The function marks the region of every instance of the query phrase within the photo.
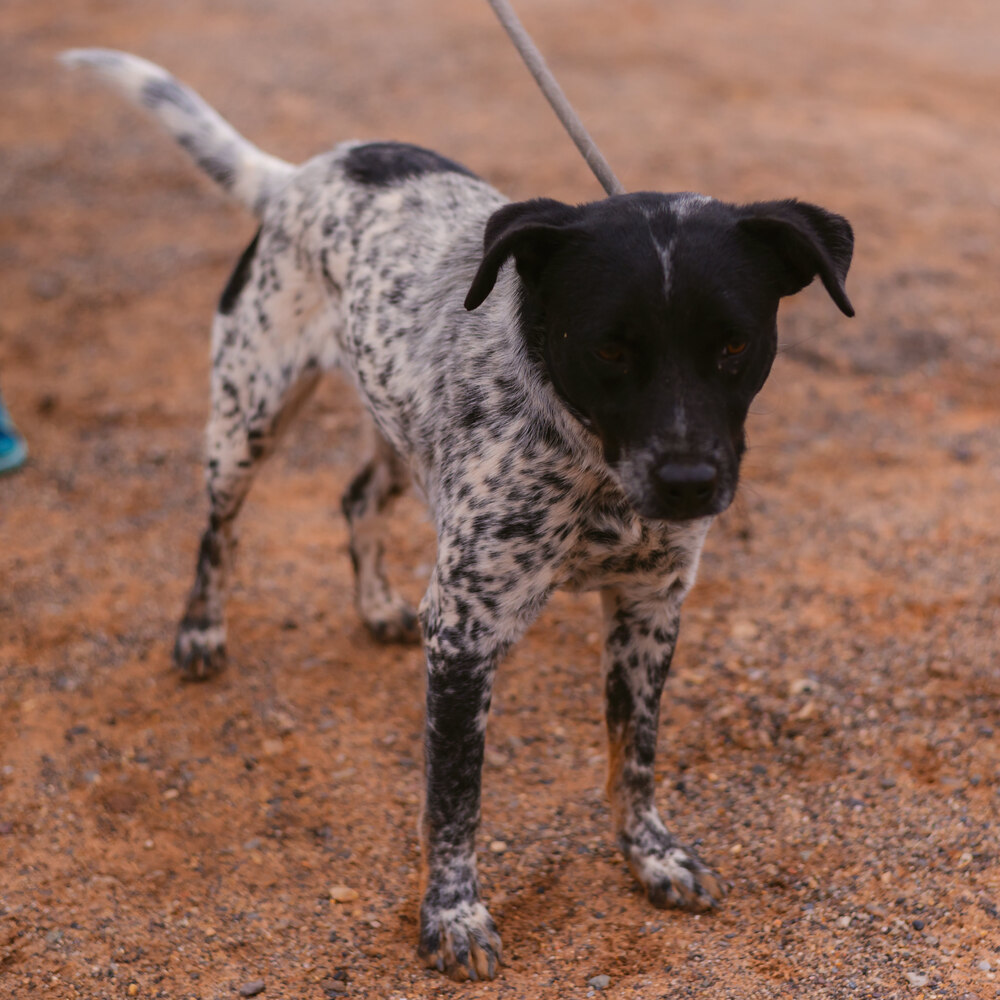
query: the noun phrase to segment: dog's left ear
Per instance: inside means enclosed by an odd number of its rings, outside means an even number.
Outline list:
[[[782,265],[781,296],[794,294],[806,286],[818,275],[827,291],[840,310],[850,318],[855,312],[844,288],[844,281],[852,258],[854,241],[852,228],[846,219],[817,206],[793,200],[756,203],[744,207],[737,227],[763,240],[776,252]]]
[[[487,222],[484,235],[484,255],[464,303],[466,310],[474,310],[488,297],[495,284],[500,267],[512,255],[522,279],[530,283],[538,279],[553,251],[570,236],[579,217],[580,209],[551,199],[534,199],[529,201],[505,205],[494,213]]]

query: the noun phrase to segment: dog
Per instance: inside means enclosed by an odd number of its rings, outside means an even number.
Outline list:
[[[88,67],[158,119],[205,172],[256,215],[262,224],[222,293],[212,330],[211,414],[207,431],[206,480],[210,511],[197,558],[196,578],[176,638],[174,661],[187,678],[208,679],[225,663],[224,591],[234,546],[234,523],[256,472],[324,371],[341,367],[352,379],[378,430],[374,453],[343,495],[360,618],[382,640],[423,639],[426,655],[426,717],[419,954],[427,964],[457,979],[492,979],[502,956],[497,928],[480,898],[475,856],[485,730],[496,666],[558,587],[600,591],[604,618],[604,691],[609,750],[607,787],[617,842],[652,904],[702,911],[720,903],[727,884],[666,829],[653,802],[659,700],[677,637],[681,604],[693,584],[706,531],[736,492],[749,405],[767,378],[776,352],[778,302],[818,278],[844,315],[854,315],[844,285],[853,250],[853,230],[843,217],[794,199],[733,206],[698,194],[631,193],[576,207],[543,197],[513,204],[459,163],[413,145],[384,142],[346,142],[296,168],[255,148],[191,91],[153,63],[110,50],[76,50],[63,56],[68,65]],[[436,563],[417,615],[391,589],[382,570],[383,530],[390,503],[413,479],[426,499],[439,538]]]

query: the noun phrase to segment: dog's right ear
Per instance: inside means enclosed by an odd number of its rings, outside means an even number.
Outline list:
[[[486,299],[494,287],[500,267],[510,256],[514,257],[518,272],[524,280],[530,283],[537,280],[553,250],[569,237],[580,214],[580,209],[551,199],[534,199],[529,201],[505,205],[494,213],[487,222],[484,237],[484,255],[464,303],[467,310],[474,310]]]

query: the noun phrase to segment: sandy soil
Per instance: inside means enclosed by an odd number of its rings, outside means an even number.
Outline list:
[[[857,257],[847,286],[859,313],[847,322],[816,287],[782,309],[783,352],[753,415],[743,494],[712,532],[663,705],[660,802],[670,824],[734,883],[725,908],[703,918],[650,909],[611,844],[606,803],[595,597],[558,597],[502,669],[489,736],[481,843],[483,890],[505,938],[507,961],[496,983],[455,985],[419,967],[414,958],[422,679],[420,651],[376,646],[356,621],[338,499],[358,461],[364,429],[344,385],[326,384],[250,498],[231,610],[231,670],[211,685],[183,686],[169,668],[169,651],[204,513],[199,466],[210,312],[229,269],[254,228],[139,113],[53,64],[58,49],[91,43],[126,48],[170,66],[267,150],[298,160],[348,136],[416,140],[463,161],[512,195],[590,200],[600,193],[481,2],[381,0],[76,0],[6,0],[0,9],[0,371],[4,393],[33,449],[28,468],[0,482],[0,996],[224,998],[261,979],[265,997],[586,997],[601,974],[609,997],[1000,997],[1000,871],[997,864],[1000,767],[1000,328],[1000,116],[1000,8],[974,0],[777,0],[763,5],[734,0],[533,0],[523,15],[628,188],[697,189],[732,200],[800,195],[846,214],[857,227]],[[417,501],[404,502],[391,561],[404,590],[416,600],[433,558],[433,539]],[[356,902],[332,903],[331,886],[356,889]]]

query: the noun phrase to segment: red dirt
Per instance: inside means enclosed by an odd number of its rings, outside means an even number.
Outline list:
[[[605,800],[595,598],[559,596],[502,669],[490,732],[480,844],[483,891],[505,939],[506,962],[496,983],[453,985],[415,962],[422,677],[420,651],[374,645],[355,618],[338,498],[361,456],[361,413],[340,382],[324,386],[249,500],[231,610],[230,670],[208,686],[181,685],[168,664],[173,627],[190,581],[203,511],[199,465],[211,307],[252,227],[143,116],[53,63],[63,47],[97,44],[132,50],[170,67],[269,152],[299,160],[349,136],[419,141],[466,163],[511,195],[589,200],[600,194],[482,2],[118,0],[7,0],[0,11],[0,264],[0,372],[5,397],[33,449],[29,467],[0,483],[0,996],[224,998],[260,977],[267,997],[585,997],[604,973],[609,997],[1000,997],[999,738],[1000,263],[995,246],[1000,202],[1000,9],[971,0],[796,2],[534,0],[524,18],[621,177],[630,189],[699,190],[734,201],[798,195],[848,215],[858,234],[849,289],[859,317],[846,322],[817,287],[782,307],[783,352],[752,418],[742,497],[712,531],[663,704],[659,799],[668,822],[734,883],[727,905],[709,917],[652,910],[612,846]],[[405,500],[397,523],[391,569],[416,600],[433,558],[433,539],[417,501]],[[354,903],[330,902],[335,884],[358,890]]]

